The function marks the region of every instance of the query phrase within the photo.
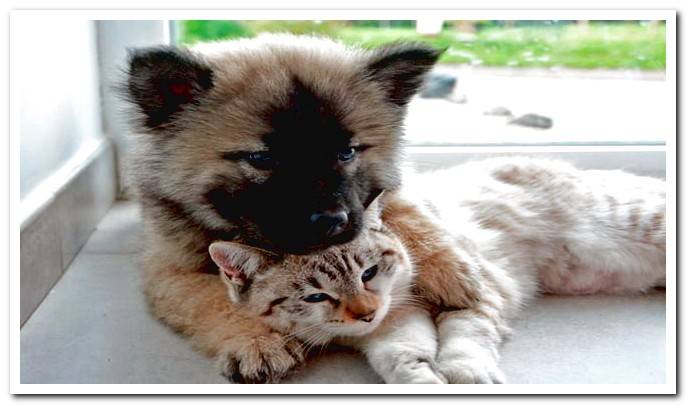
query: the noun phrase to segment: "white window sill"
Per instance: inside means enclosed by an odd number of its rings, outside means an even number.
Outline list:
[[[471,160],[482,159],[488,157],[510,155],[526,155],[566,160],[583,169],[625,170],[634,174],[665,178],[666,169],[666,147],[661,145],[592,145],[582,146],[538,145],[504,146],[494,145],[492,146],[410,146],[406,148],[406,153],[410,162],[420,171],[432,170],[450,167]]]

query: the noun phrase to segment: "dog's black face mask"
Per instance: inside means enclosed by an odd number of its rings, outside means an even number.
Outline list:
[[[227,57],[213,64],[191,52],[168,47],[136,52],[132,55],[126,95],[137,107],[139,129],[150,134],[150,147],[138,166],[141,171],[137,183],[148,204],[170,212],[160,216],[160,223],[174,222],[163,229],[201,231],[209,240],[238,238],[249,244],[280,252],[301,254],[352,240],[361,230],[365,207],[383,190],[396,188],[399,183],[398,153],[400,146],[400,128],[406,105],[440,55],[439,51],[421,44],[402,44],[380,48],[369,53],[366,63],[342,61],[348,71],[326,64],[315,74],[304,75],[302,65],[291,66],[290,76],[279,78],[287,97],[262,102],[249,90],[270,87],[269,77],[254,77],[245,72],[240,83],[231,82],[235,67]],[[230,164],[207,162],[203,159],[231,160]],[[260,134],[251,132],[258,128],[269,128]],[[228,100],[232,102],[230,111],[226,109]]]
[[[365,155],[373,145],[353,145],[353,132],[342,124],[336,108],[295,79],[293,89],[286,105],[265,110],[264,117],[273,130],[262,137],[265,151],[229,156],[230,159],[241,159],[269,175],[265,182],[251,185],[236,195],[229,195],[219,187],[209,192],[207,198],[222,216],[229,220],[241,223],[244,238],[253,244],[273,250],[299,254],[352,240],[361,229],[364,208],[386,187],[392,187],[369,171]]]

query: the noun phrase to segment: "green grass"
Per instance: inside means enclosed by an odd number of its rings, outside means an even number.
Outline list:
[[[253,36],[259,32],[291,32],[299,34],[316,34],[337,38],[345,42],[371,48],[386,43],[401,40],[423,41],[447,49],[440,61],[444,63],[465,63],[489,66],[546,67],[554,66],[590,69],[595,68],[657,70],[665,69],[665,25],[651,26],[633,23],[615,23],[611,24],[593,23],[587,26],[567,25],[517,27],[490,27],[479,30],[471,40],[462,39],[453,29],[445,29],[436,36],[428,37],[417,34],[412,27],[381,28],[350,26],[340,22],[331,21],[320,23],[309,21],[181,21],[181,43],[189,43],[211,40]]]
[[[242,37],[253,36],[253,31],[242,23],[230,21],[202,20],[188,20],[180,22],[180,42],[185,43],[192,43],[222,39],[238,38]]]

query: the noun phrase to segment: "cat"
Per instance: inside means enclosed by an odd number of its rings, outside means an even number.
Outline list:
[[[373,218],[365,220],[366,226],[357,238],[349,243],[333,246],[320,253],[305,256],[291,255],[279,255],[235,242],[219,241],[210,245],[209,250],[211,257],[220,269],[220,276],[226,285],[228,297],[237,312],[259,319],[275,332],[285,335],[288,342],[302,342],[307,353],[310,348],[325,345],[332,341],[356,347],[365,353],[374,369],[389,383],[446,383],[436,370],[434,359],[436,352],[436,333],[428,306],[413,297],[412,284],[414,269],[407,251],[398,238],[380,222],[375,202],[365,211],[365,215]],[[286,353],[271,356],[273,349],[256,356],[257,363],[247,363],[236,358],[222,359],[221,368],[224,375],[237,382],[247,382],[246,375],[266,376],[273,374],[270,368],[279,362]]]
[[[273,330],[310,347],[336,340],[361,349],[372,367],[388,383],[498,383],[506,381],[498,366],[498,347],[510,331],[508,324],[537,293],[575,294],[634,293],[665,284],[665,182],[618,171],[579,170],[564,162],[526,158],[499,158],[469,163],[439,172],[407,175],[402,195],[422,211],[423,217],[441,223],[452,242],[463,271],[480,280],[479,300],[466,308],[434,308],[413,284],[415,275],[413,253],[398,235],[404,231],[389,218],[378,218],[377,201],[365,212],[367,226],[356,240],[308,256],[278,255],[234,243],[219,241],[210,245],[210,255],[218,265],[230,299],[237,310],[261,320]],[[224,373],[240,381],[243,369],[254,367],[230,359],[224,363]],[[381,197],[387,204],[398,198],[392,194]],[[260,367],[269,367],[268,362],[263,356]]]

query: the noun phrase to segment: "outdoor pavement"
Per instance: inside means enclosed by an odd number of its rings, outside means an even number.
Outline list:
[[[643,72],[636,70],[600,71],[585,71],[565,69],[519,69],[440,65],[434,71],[456,76],[458,81],[452,98],[465,98],[466,102],[461,104],[440,99],[425,99],[417,97],[410,105],[406,126],[406,134],[410,144],[432,144],[436,145],[459,144],[522,143],[526,144],[563,143],[593,144],[598,143],[664,143],[668,137],[673,136],[675,86],[670,86],[662,72]],[[531,128],[508,124],[509,117],[487,116],[484,112],[501,106],[511,111],[515,117],[531,113],[553,118],[553,127],[549,129]]]
[[[118,202],[110,211],[60,280],[21,330],[21,383],[225,383],[211,360],[195,352],[184,338],[174,333],[150,314],[142,293],[136,255],[142,248],[140,215],[137,205],[131,202]],[[656,384],[665,382],[665,293],[658,291],[646,295],[627,297],[543,297],[530,307],[514,325],[515,336],[503,346],[501,364],[509,383],[639,383]],[[382,382],[357,353],[344,351],[324,354],[287,381],[291,383],[378,383]]]

